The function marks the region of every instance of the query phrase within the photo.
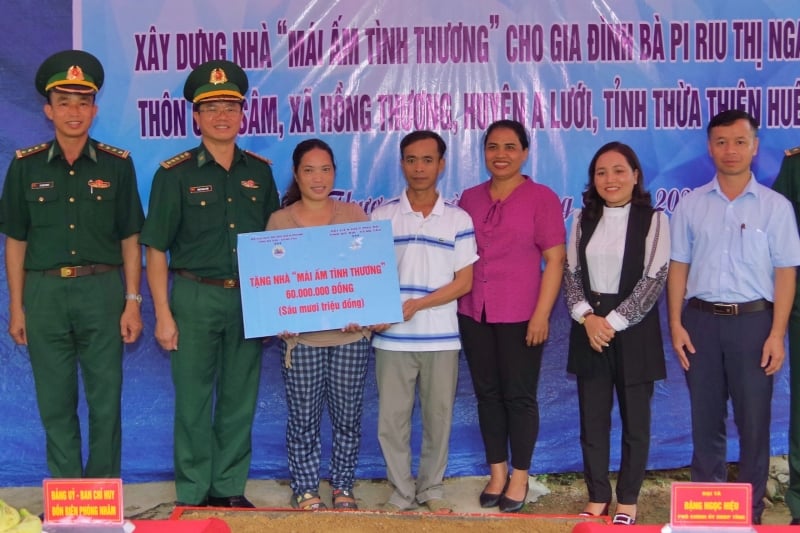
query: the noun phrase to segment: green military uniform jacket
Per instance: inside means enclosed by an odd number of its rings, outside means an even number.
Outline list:
[[[785,151],[785,156],[782,162],[779,173],[773,185],[773,189],[782,194],[792,203],[797,219],[800,223],[800,146]],[[800,312],[800,289],[796,293],[794,303],[794,312]]]
[[[269,162],[253,153],[236,148],[229,172],[217,164],[202,144],[196,148],[178,155],[162,163],[154,177],[150,197],[148,216],[140,236],[140,242],[157,250],[170,252],[170,269],[175,270],[187,270],[198,276],[220,279],[238,278],[238,265],[236,251],[238,233],[263,231],[270,214],[278,208],[278,197]]]
[[[89,139],[78,158],[71,167],[63,157],[60,146],[54,141],[17,151],[8,171],[0,204],[0,231],[12,238],[27,243],[24,268],[28,270],[45,270],[66,266],[74,266],[99,263],[119,266],[123,263],[120,241],[140,231],[144,218],[134,169],[129,152]]]

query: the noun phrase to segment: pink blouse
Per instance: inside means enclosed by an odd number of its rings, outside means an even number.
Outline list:
[[[459,299],[458,312],[480,322],[483,309],[488,323],[515,323],[529,321],[538,300],[542,270],[542,251],[565,243],[565,228],[561,205],[558,196],[548,187],[534,182],[525,175],[525,180],[503,201],[492,201],[488,181],[464,191],[458,205],[471,215],[475,229],[479,259],[474,265],[472,291]]]

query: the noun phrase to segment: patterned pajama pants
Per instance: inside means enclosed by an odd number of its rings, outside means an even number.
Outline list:
[[[331,422],[333,442],[330,470],[330,482],[332,489],[352,489],[360,445],[363,393],[370,347],[369,340],[364,338],[350,344],[325,347],[315,347],[299,344],[291,352],[291,368],[282,368],[286,392],[288,415],[286,441],[293,494],[318,491],[321,454],[320,423],[323,406],[327,402]]]

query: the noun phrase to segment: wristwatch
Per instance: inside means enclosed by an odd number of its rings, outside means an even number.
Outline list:
[[[586,317],[587,317],[592,314],[594,314],[594,311],[591,309],[589,309],[582,315],[578,321],[579,324],[584,324]]]
[[[129,294],[125,294],[125,300],[131,300],[135,301],[140,304],[142,303],[142,296],[141,294],[137,294],[127,293]]]

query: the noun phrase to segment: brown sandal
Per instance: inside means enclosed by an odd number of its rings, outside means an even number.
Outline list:
[[[290,501],[292,508],[311,511],[327,509],[326,504],[321,499],[319,495],[315,492],[306,492],[300,495],[293,494]]]
[[[347,510],[357,510],[358,506],[354,495],[352,491],[347,489],[334,489],[332,493],[333,503],[334,509]]]

